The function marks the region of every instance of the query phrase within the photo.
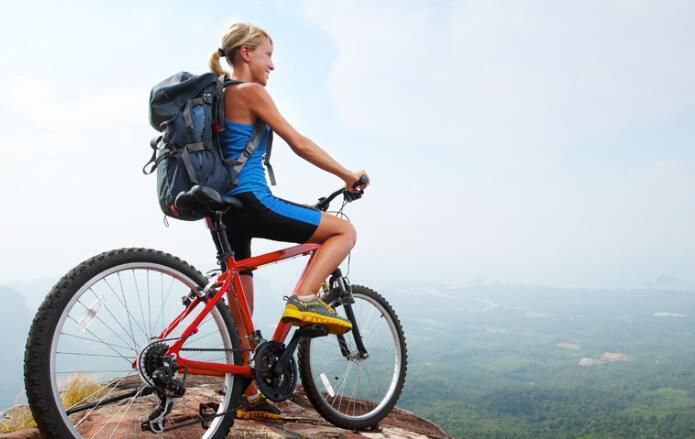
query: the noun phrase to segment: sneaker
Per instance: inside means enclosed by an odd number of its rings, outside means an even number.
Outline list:
[[[303,326],[313,324],[325,325],[330,333],[337,334],[341,334],[351,329],[352,325],[348,320],[341,317],[337,314],[333,308],[328,305],[317,296],[312,299],[307,301],[301,300],[296,296],[292,296],[286,299],[287,301],[282,317],[283,322],[299,326]]]
[[[251,402],[247,396],[242,396],[242,400],[239,407],[237,409],[236,418],[241,419],[282,419],[283,417],[280,410],[276,406],[272,404],[262,395],[259,395]]]

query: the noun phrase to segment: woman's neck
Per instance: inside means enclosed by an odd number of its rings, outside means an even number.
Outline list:
[[[242,64],[242,65],[234,67],[232,71],[231,78],[237,80],[245,82],[252,82],[252,77],[251,73],[246,64]]]

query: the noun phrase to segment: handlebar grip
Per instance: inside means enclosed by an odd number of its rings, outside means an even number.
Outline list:
[[[357,189],[361,186],[367,185],[369,182],[369,178],[365,175],[363,174],[358,181],[353,184],[353,188],[356,189]]]

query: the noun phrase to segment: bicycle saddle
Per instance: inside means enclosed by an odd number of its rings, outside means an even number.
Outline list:
[[[188,191],[179,193],[175,200],[176,209],[180,212],[188,214],[206,214],[212,211],[224,211],[231,207],[238,208],[243,208],[242,204],[237,198],[224,196],[215,190],[209,187],[200,185],[195,185]]]

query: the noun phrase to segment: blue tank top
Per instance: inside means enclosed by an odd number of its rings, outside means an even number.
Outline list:
[[[321,218],[321,211],[285,201],[273,196],[266,181],[265,168],[263,164],[263,156],[266,152],[270,129],[269,125],[265,125],[265,131],[258,147],[251,155],[237,177],[237,185],[225,195],[231,196],[243,193],[253,193],[257,200],[268,209],[276,214],[299,221],[319,226]],[[224,120],[225,128],[221,134],[222,152],[225,159],[230,158],[237,159],[245,148],[253,132],[253,124],[238,123]]]
[[[258,194],[271,193],[266,180],[265,169],[263,162],[263,156],[266,151],[269,134],[269,127],[265,124],[265,130],[258,148],[250,156],[237,178],[237,185],[229,192],[225,195],[231,196],[240,193],[251,192]],[[245,124],[224,120],[225,129],[221,132],[222,149],[223,157],[237,159],[245,148],[253,132],[253,124]]]

